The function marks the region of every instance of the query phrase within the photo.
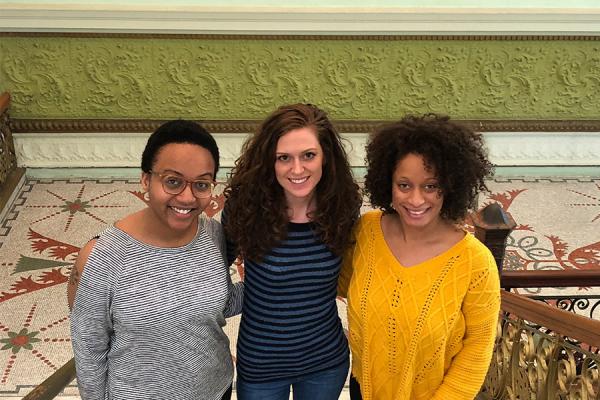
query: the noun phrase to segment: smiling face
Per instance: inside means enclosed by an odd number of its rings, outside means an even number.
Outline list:
[[[190,181],[201,180],[214,181],[215,163],[211,154],[207,149],[198,145],[186,143],[170,143],[160,149],[152,166],[152,173],[142,173],[142,188],[149,193],[148,205],[151,212],[156,218],[165,234],[170,233],[174,236],[186,235],[196,231],[199,214],[210,204],[211,197],[197,199],[192,192],[191,185],[187,183],[182,192],[176,195],[166,193],[163,187],[162,181],[166,175],[177,177]]]
[[[441,221],[440,215],[443,203],[443,195],[440,193],[439,186],[435,171],[426,169],[422,156],[410,153],[397,163],[392,179],[392,204],[405,226],[421,229],[435,225]]]
[[[283,189],[288,203],[293,202],[304,201],[309,202],[312,198],[322,175],[322,170],[324,158],[323,151],[314,128],[308,127],[294,129],[286,133],[279,138],[276,148],[275,173],[278,182]]]

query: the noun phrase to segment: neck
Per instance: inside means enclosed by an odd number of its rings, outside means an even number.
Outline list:
[[[160,247],[179,247],[190,243],[197,233],[198,225],[198,221],[190,225],[189,229],[182,231],[175,231],[168,226],[164,226],[160,220],[156,219],[151,210],[147,207],[143,224],[146,238],[150,244]]]
[[[307,198],[286,198],[286,204],[288,213],[289,221],[302,223],[303,222],[308,222],[312,219],[309,217],[309,213],[313,211],[316,207],[315,201],[316,202],[314,194]]]
[[[423,227],[406,226],[400,217],[396,214],[394,219],[402,237],[405,242],[424,242],[437,241],[440,235],[444,235],[451,231],[454,231],[454,226],[446,221],[440,219],[433,223]]]

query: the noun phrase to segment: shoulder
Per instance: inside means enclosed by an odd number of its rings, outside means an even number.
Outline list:
[[[211,238],[220,240],[223,234],[223,228],[221,223],[213,218],[209,217],[205,214],[201,214],[199,218],[199,222],[201,226],[207,233]]]
[[[371,210],[360,216],[358,221],[354,227],[354,234],[355,238],[359,238],[361,236],[366,234],[371,235],[379,227],[382,215],[382,210]]]
[[[466,242],[464,250],[466,257],[467,264],[471,271],[472,278],[476,280],[480,277],[485,276],[490,276],[498,277],[498,267],[494,258],[490,250],[480,241],[471,234],[467,232],[465,240]]]
[[[465,239],[465,249],[469,254],[471,258],[481,260],[494,260],[493,256],[489,248],[480,241],[472,234],[467,232]]]
[[[81,262],[82,264],[81,269],[84,265],[88,269],[92,268],[96,270],[100,273],[104,273],[106,270],[114,268],[118,265],[122,265],[126,260],[131,249],[131,242],[128,235],[114,226],[109,226],[96,237],[83,246],[79,253],[76,265]]]
[[[371,210],[361,215],[356,225],[356,230],[358,231],[367,228],[369,228],[375,225],[379,224],[382,216],[382,210]]]
[[[74,267],[78,272],[81,277],[81,273],[82,274],[89,257],[97,242],[98,238],[94,238],[87,242],[80,250],[77,256]]]

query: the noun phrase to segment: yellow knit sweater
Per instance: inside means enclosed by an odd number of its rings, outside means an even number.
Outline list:
[[[380,223],[382,211],[373,211],[363,215],[355,231],[356,244],[345,257],[339,283],[339,294],[348,299],[349,341],[352,354],[352,373],[359,382],[364,400],[431,400],[473,399],[480,389],[490,364],[500,306],[500,293],[498,271],[493,257],[488,249],[470,234],[444,253],[417,265],[406,268],[400,265],[385,243]]]

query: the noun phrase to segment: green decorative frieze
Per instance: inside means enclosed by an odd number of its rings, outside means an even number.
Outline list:
[[[564,40],[493,38],[422,39],[390,38],[375,39],[314,37],[310,39],[295,38],[235,37],[231,38],[205,37],[116,36],[92,37],[34,35],[24,36],[0,36],[0,90],[11,92],[11,117],[19,119],[67,118],[77,119],[166,119],[176,117],[216,120],[259,119],[279,105],[292,102],[310,102],[326,108],[333,118],[340,120],[389,120],[407,113],[445,113],[461,119],[580,120],[600,118],[600,37]]]

